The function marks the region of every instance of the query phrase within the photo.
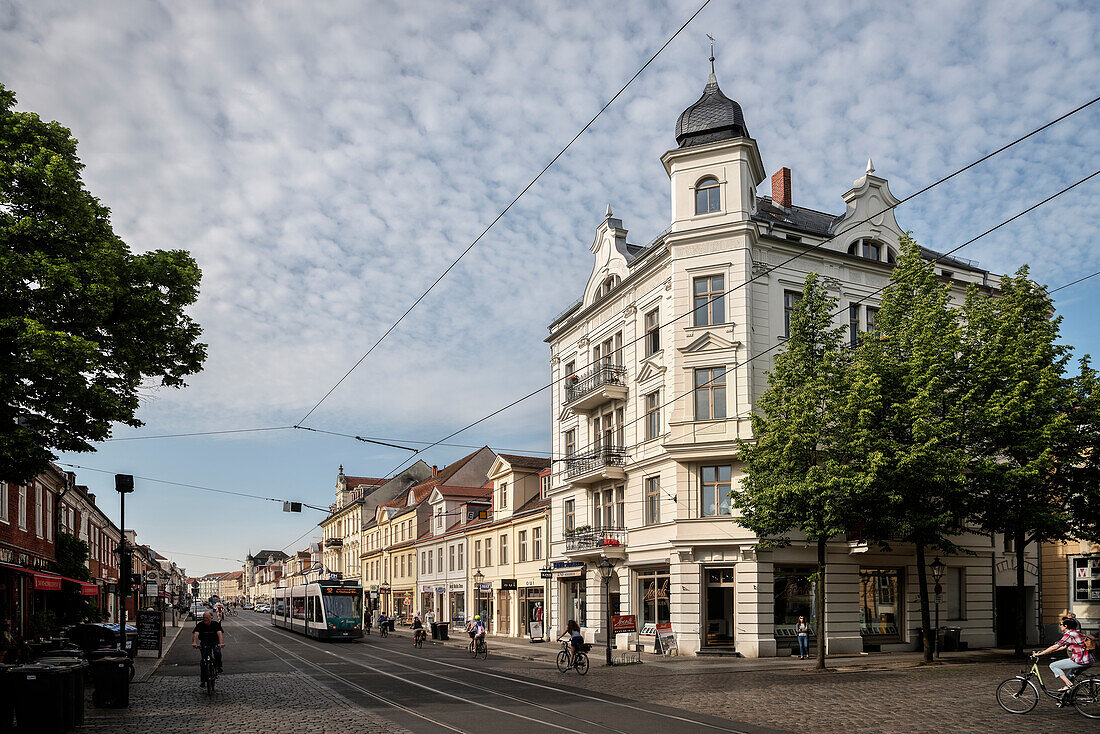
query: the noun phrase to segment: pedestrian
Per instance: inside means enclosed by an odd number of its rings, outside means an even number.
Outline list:
[[[810,626],[806,621],[804,615],[799,615],[795,630],[799,648],[799,659],[806,659],[809,657],[808,650],[808,645],[810,630]]]
[[[0,663],[4,663],[9,655],[14,659],[18,646],[15,639],[10,630],[10,623],[8,619],[0,619]]]

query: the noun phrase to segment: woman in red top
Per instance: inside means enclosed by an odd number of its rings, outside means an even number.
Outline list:
[[[1070,657],[1050,663],[1049,667],[1056,677],[1060,679],[1064,684],[1062,691],[1068,690],[1072,686],[1072,682],[1068,676],[1069,673],[1075,673],[1092,665],[1095,659],[1091,651],[1086,648],[1084,639],[1079,630],[1079,624],[1076,619],[1067,617],[1062,619],[1060,625],[1063,631],[1063,636],[1054,644],[1042,651],[1034,653],[1032,657],[1037,657],[1064,649],[1068,649]]]

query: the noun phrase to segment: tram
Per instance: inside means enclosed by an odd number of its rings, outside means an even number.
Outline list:
[[[351,639],[363,637],[362,613],[363,597],[362,587],[358,581],[347,580],[343,581],[321,581],[273,590],[271,609],[271,625],[320,639]]]

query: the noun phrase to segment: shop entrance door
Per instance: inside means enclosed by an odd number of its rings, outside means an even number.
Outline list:
[[[705,599],[706,625],[705,630],[705,645],[709,647],[733,647],[735,643],[735,595],[734,568],[705,569],[706,582]]]
[[[497,634],[512,635],[510,611],[512,606],[512,591],[499,591],[498,616],[499,622],[496,630]]]

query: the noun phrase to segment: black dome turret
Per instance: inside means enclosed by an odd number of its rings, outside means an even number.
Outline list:
[[[699,100],[685,110],[678,119],[676,129],[676,139],[680,148],[695,146],[740,137],[749,137],[740,105],[723,94],[719,87],[713,71]]]

